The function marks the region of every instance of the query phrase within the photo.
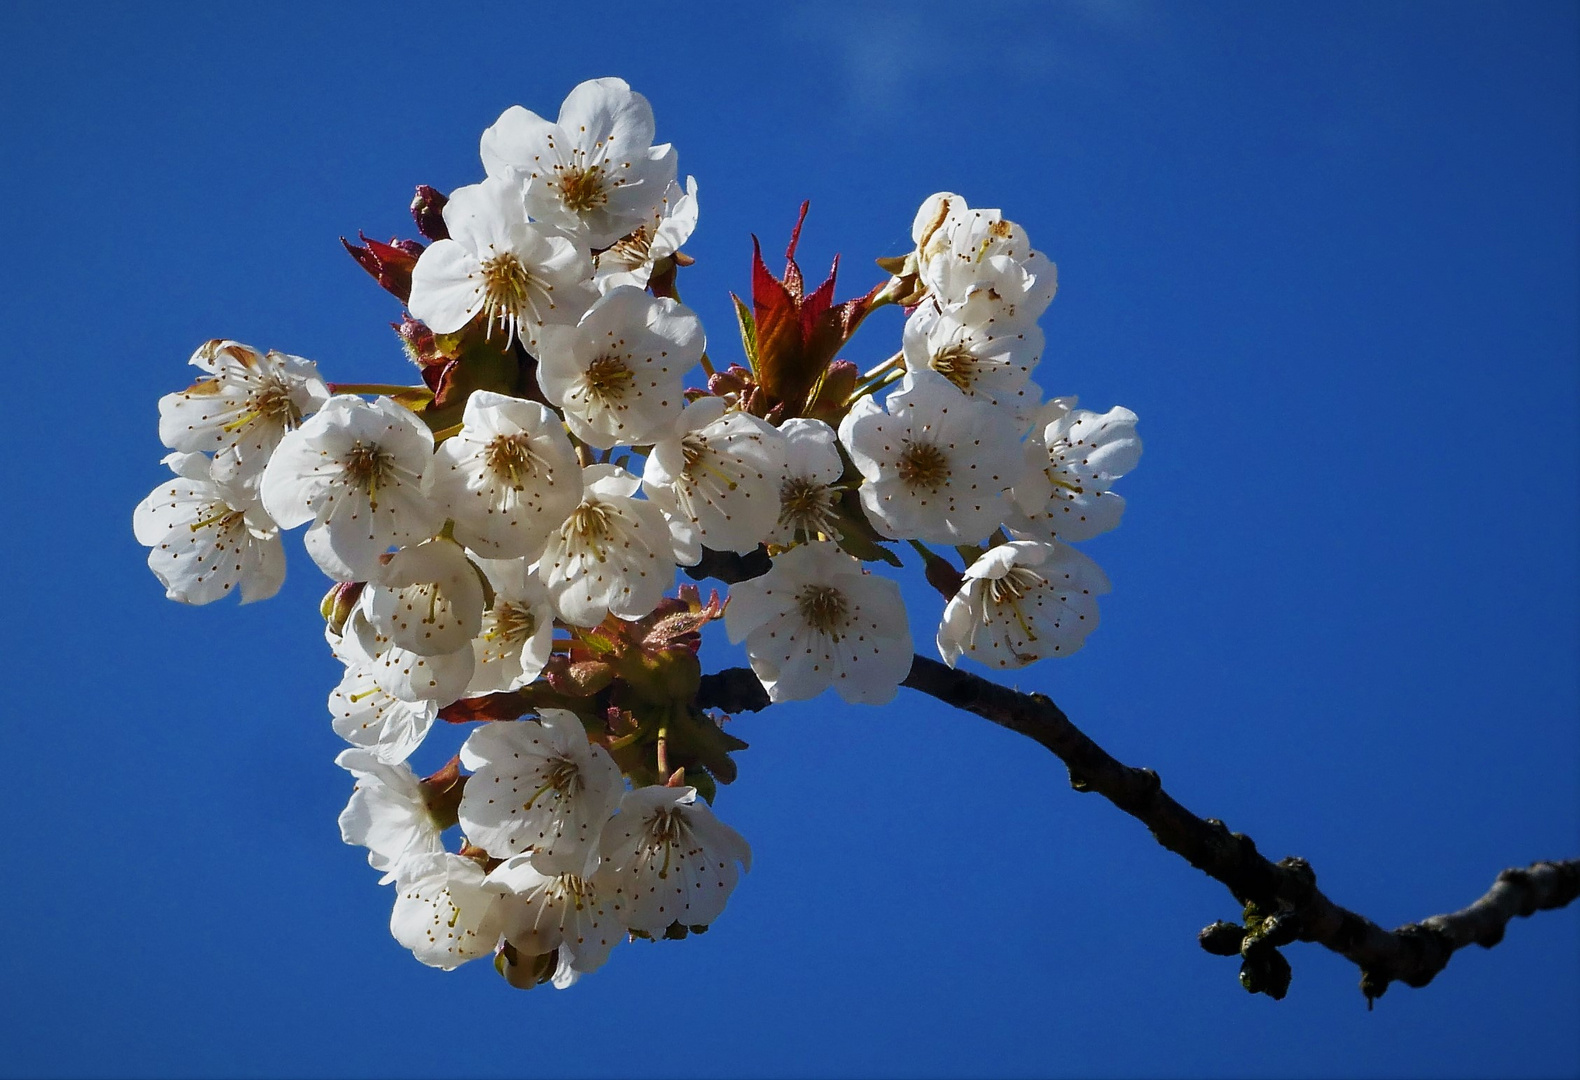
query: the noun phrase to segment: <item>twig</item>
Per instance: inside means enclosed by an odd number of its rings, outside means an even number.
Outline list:
[[[1389,931],[1328,899],[1316,886],[1316,874],[1302,858],[1268,861],[1248,835],[1230,832],[1221,820],[1199,818],[1165,792],[1155,771],[1123,765],[1080,731],[1050,699],[1038,694],[1024,694],[918,655],[903,685],[1029,737],[1063,760],[1075,790],[1096,792],[1149,827],[1158,842],[1227,887],[1245,908],[1244,925],[1219,921],[1203,930],[1198,940],[1211,953],[1242,956],[1241,982],[1249,990],[1283,998],[1290,970],[1278,949],[1296,940],[1316,942],[1348,958],[1361,969],[1361,989],[1371,1004],[1395,980],[1416,988],[1428,984],[1458,949],[1473,943],[1488,948],[1500,942],[1510,918],[1565,906],[1580,897],[1580,859],[1537,863],[1525,869],[1505,869],[1487,894],[1461,911],[1436,916]],[[704,677],[697,703],[733,713],[763,709],[771,702],[751,670],[737,667]]]

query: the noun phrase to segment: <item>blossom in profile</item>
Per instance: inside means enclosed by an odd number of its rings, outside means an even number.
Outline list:
[[[330,394],[313,361],[274,351],[263,353],[236,341],[216,339],[203,344],[189,362],[207,374],[186,390],[164,396],[159,403],[161,441],[172,450],[213,454],[212,477],[216,482],[238,485],[254,491],[274,449],[285,435],[324,403]]]
[[[480,154],[489,178],[510,182],[524,197],[526,211],[535,219],[585,235],[587,247],[605,249],[647,222],[676,176],[677,156],[671,144],[652,145],[656,127],[650,103],[620,78],[589,79],[575,87],[563,102],[556,122],[551,122],[520,106],[509,107],[481,137]]]
[[[785,442],[785,466],[780,478],[778,494],[778,517],[773,529],[766,539],[775,544],[786,546],[810,540],[840,538],[836,509],[842,493],[836,487],[844,468],[839,452],[835,432],[824,421],[798,417],[785,421],[778,429]]]
[[[435,700],[404,701],[382,686],[379,676],[387,667],[379,658],[356,663],[346,668],[341,681],[331,693],[328,700],[332,728],[341,738],[370,754],[375,760],[388,764],[404,762],[423,741],[436,719],[439,706]]]
[[[696,226],[698,217],[696,180],[688,175],[684,189],[677,181],[671,181],[660,203],[649,218],[615,243],[595,256],[595,281],[600,291],[605,293],[623,284],[646,289],[657,263],[674,255],[690,237]]]
[[[493,591],[493,601],[482,617],[481,629],[472,642],[476,668],[466,689],[467,696],[514,690],[531,683],[543,671],[553,648],[554,610],[547,591],[525,559],[494,560],[478,559],[477,564],[487,578]]]
[[[952,193],[937,193],[924,202],[913,223],[917,272],[939,309],[956,312],[966,321],[1002,333],[1034,324],[1051,302],[1057,290],[1057,268],[1046,256],[1032,248],[1024,230],[994,209],[971,209],[963,198]]]
[[[150,548],[147,564],[165,587],[168,599],[195,605],[206,604],[236,591],[244,604],[274,596],[283,583],[286,570],[284,551],[278,529],[251,493],[237,481],[215,481],[210,474],[210,459],[203,454],[176,452],[162,460],[177,475],[151,492],[134,510],[133,530],[138,542]]]
[[[638,288],[623,286],[611,290],[594,304],[576,326],[546,328],[540,354],[539,381],[548,399],[563,410],[570,431],[591,446],[607,449],[619,444],[634,445],[649,443],[665,434],[685,406],[682,378],[699,360],[706,344],[700,320],[693,312],[669,298],[653,298]]]
[[[540,855],[523,855],[510,858],[489,873],[488,882],[504,892],[499,907],[501,933],[509,943],[525,956],[544,956],[558,952],[560,965],[577,974],[594,972],[605,963],[612,948],[627,936],[622,898],[604,879],[587,872],[556,870]],[[562,987],[574,980],[556,971],[556,985]]]
[[[768,574],[734,584],[724,618],[731,643],[745,642],[751,667],[773,702],[812,698],[832,686],[847,703],[884,704],[893,699],[912,664],[913,647],[904,605],[897,582],[863,572],[860,561],[840,550],[836,543],[826,541],[800,545],[776,557]]]
[[[561,619],[575,626],[595,626],[611,613],[622,619],[639,619],[651,612],[672,582],[678,553],[662,513],[656,504],[635,498],[642,481],[617,465],[599,464],[583,469],[584,491],[582,502],[550,538],[537,570]]]
[[[550,534],[581,501],[581,466],[559,418],[544,405],[479,389],[466,400],[461,430],[444,441],[436,450],[430,495],[442,512],[454,522],[454,538],[472,550],[492,558],[538,557]]]
[[[396,898],[391,919],[391,931],[396,940],[425,965],[450,970],[472,959],[492,953],[500,937],[503,914],[499,903],[503,889],[487,881],[483,867],[475,860],[452,853],[416,854],[400,863]]]
[[[707,396],[687,406],[666,437],[655,441],[644,466],[643,491],[664,513],[678,545],[704,545],[712,549],[742,553],[753,551],[775,526],[779,511],[778,491],[785,465],[785,441],[778,429],[752,414],[729,410],[721,398]],[[683,562],[696,562],[702,555],[699,549]]]
[[[440,853],[444,850],[439,826],[428,809],[421,782],[406,764],[387,764],[361,748],[343,750],[334,761],[357,779],[348,804],[338,819],[344,843],[368,848],[368,864],[385,873],[379,884],[388,884],[396,880],[398,865],[411,856]]]
[[[454,190],[442,213],[450,237],[437,241],[422,252],[413,270],[408,310],[437,334],[456,333],[481,314],[487,335],[501,330],[507,345],[517,338],[534,350],[545,325],[574,323],[596,296],[591,259],[578,243],[551,226],[529,222],[517,188],[506,181],[491,179]]]
[[[353,395],[336,395],[322,409],[281,440],[264,473],[261,490],[264,508],[285,529],[311,522],[303,541],[310,555],[325,573],[339,581],[366,580],[375,574],[388,547],[425,540],[436,532],[442,520],[424,494],[425,477],[432,461],[433,435],[410,411],[383,396],[371,404]]]
[[[997,668],[1017,668],[1046,656],[1067,656],[1079,650],[1098,623],[1097,597],[1111,588],[1104,572],[1089,558],[1067,544],[1017,541],[992,548],[966,569],[961,587],[946,607],[936,642],[942,658],[953,668],[963,654]]]
[[[603,863],[595,877],[605,896],[613,896],[622,904],[625,926],[656,937],[676,922],[688,927],[708,925],[718,918],[739,879],[739,868],[750,870],[751,850],[743,836],[719,820],[691,786],[647,786],[625,793],[619,812],[604,827],[601,844]]]
[[[533,864],[547,872],[587,873],[590,855],[596,863],[597,842],[606,821],[618,805],[624,788],[620,771],[604,747],[590,744],[581,721],[569,710],[547,708],[540,710],[539,720],[497,721],[480,726],[468,738],[460,753],[461,764],[472,771],[459,806],[459,819],[468,840],[498,859],[532,853],[540,856]]]
[[[1012,507],[1004,522],[1021,539],[1081,541],[1118,527],[1126,504],[1123,497],[1111,490],[1113,483],[1137,466],[1143,446],[1136,432],[1137,416],[1132,410],[1117,406],[1102,414],[1074,407],[1075,399],[1056,399],[1043,407],[1024,446],[1024,468],[1012,491]]]
[[[1005,493],[1023,467],[1016,424],[1006,423],[1003,412],[991,403],[970,398],[937,372],[925,368],[907,372],[900,389],[887,398],[887,412],[869,397],[858,401],[841,423],[839,437],[864,478],[860,491],[863,506],[877,528],[890,537],[952,544],[976,543],[986,538],[1002,521],[1006,507]]]

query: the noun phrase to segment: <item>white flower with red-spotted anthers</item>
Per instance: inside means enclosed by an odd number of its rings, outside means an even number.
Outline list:
[[[473,772],[465,786],[458,817],[468,840],[496,858],[535,853],[534,865],[547,873],[587,873],[596,861],[597,841],[603,826],[619,803],[624,786],[619,768],[603,747],[590,744],[580,719],[565,709],[542,708],[539,721],[495,721],[475,729],[461,749],[461,763]]]
[[[540,352],[539,382],[549,401],[563,409],[566,423],[575,436],[600,449],[649,443],[666,433],[685,405],[682,378],[700,359],[706,344],[701,322],[693,312],[669,298],[653,298],[638,288],[625,286],[613,289],[596,302],[575,327],[546,327]]]
[[[832,686],[846,702],[882,705],[893,699],[912,664],[913,646],[900,590],[896,581],[864,573],[860,561],[840,550],[833,541],[800,545],[776,557],[768,574],[732,585],[725,615],[726,630],[731,643],[745,642],[751,667],[774,702],[812,698]]]
[[[684,560],[688,552],[676,548],[661,510],[654,504],[634,497],[642,481],[616,465],[602,464],[585,467],[583,500],[549,541],[536,569],[561,619],[575,626],[595,626],[610,614],[633,621],[650,613],[673,581],[676,562]]]
[[[151,492],[134,510],[133,529],[138,542],[151,548],[147,563],[166,589],[167,598],[194,605],[207,604],[236,590],[244,604],[274,596],[281,586],[287,569],[279,531],[242,484],[211,479],[209,458],[200,453],[172,453],[162,460],[177,476]]]
[[[429,496],[453,522],[455,538],[469,548],[487,557],[536,559],[551,533],[579,503],[581,495],[581,466],[559,418],[544,405],[479,389],[467,397],[461,430],[437,447]]]
[[[425,476],[432,462],[433,438],[430,430],[407,409],[384,397],[371,404],[355,396],[337,395],[279,443],[265,471],[261,487],[263,505],[275,521],[287,529],[312,522],[303,540],[311,557],[328,576],[343,581],[365,580],[378,571],[380,557],[389,547],[428,539],[443,521],[424,494]]]
[[[448,852],[410,856],[399,865],[397,893],[391,920],[391,933],[424,964],[448,970],[494,951],[502,930],[502,887],[486,880],[483,865],[470,858]]]
[[[500,927],[504,938],[524,956],[542,956],[559,950],[561,965],[576,973],[590,973],[603,965],[614,945],[626,936],[622,897],[604,880],[585,870],[570,871],[556,870],[541,854],[513,856],[488,874],[488,882],[505,892],[500,904]],[[574,980],[556,972],[555,985],[562,988]]]
[[[334,761],[357,779],[351,798],[338,819],[344,843],[368,848],[368,864],[385,873],[379,884],[388,884],[396,880],[400,863],[413,856],[443,853],[440,827],[429,810],[422,783],[406,764],[386,764],[365,750],[355,748],[342,751]]]
[[[443,537],[404,548],[386,558],[367,584],[360,603],[376,633],[389,639],[394,645],[426,657],[448,655],[467,648],[480,631],[485,599],[481,577],[457,542]]]
[[[682,563],[696,563],[701,557],[700,544],[716,550],[746,553],[754,550],[775,526],[779,511],[778,491],[785,465],[786,444],[778,429],[752,414],[729,410],[722,399],[708,396],[688,405],[665,437],[654,442],[643,471],[643,491],[665,514],[677,546],[687,549]]]
[[[511,106],[481,137],[480,154],[488,176],[511,182],[524,194],[526,209],[534,218],[571,230],[584,231],[589,248],[604,249],[646,222],[676,175],[676,153],[670,144],[652,145],[656,125],[649,101],[619,78],[601,78],[576,85],[563,103],[555,124],[520,106]]]
[[[1007,333],[965,322],[953,314],[944,314],[930,306],[919,306],[908,319],[903,332],[904,359],[910,371],[930,367],[971,397],[1001,406],[1022,431],[1029,426],[1041,399],[1041,389],[1030,381],[1030,374],[1039,361],[1044,342],[1043,333],[1034,323]]]
[[[1056,266],[1040,252],[1033,250],[1023,229],[994,209],[972,210],[959,195],[938,192],[923,203],[913,223],[917,272],[941,310],[957,312],[963,320],[1001,334],[1035,323],[1052,300],[1058,287]]]
[[[784,546],[817,539],[839,539],[837,508],[842,493],[835,485],[841,477],[844,467],[838,449],[835,431],[822,421],[808,418],[793,418],[782,423],[778,429],[786,444],[785,467],[780,479],[778,493],[778,516],[775,526],[766,538],[769,542]]]
[[[483,616],[482,627],[472,643],[476,667],[466,690],[466,697],[515,690],[535,680],[546,665],[553,647],[554,611],[546,589],[525,559],[497,560],[478,559],[476,564],[483,570],[493,590],[493,602]]]
[[[1080,650],[1087,635],[1098,626],[1097,596],[1109,592],[1109,581],[1094,561],[1066,544],[1017,541],[992,548],[966,569],[961,587],[946,607],[937,639],[940,655],[953,668],[963,654],[987,665],[1000,668],[1020,667],[1046,656],[1065,656]]]
[[[161,442],[177,451],[213,453],[212,475],[216,482],[240,484],[254,491],[273,450],[287,433],[330,396],[312,361],[273,351],[263,354],[239,342],[215,339],[207,342],[193,354],[190,363],[209,374],[184,391],[164,396],[159,402]]]
[[[657,263],[674,255],[690,237],[697,224],[698,210],[695,178],[688,176],[684,190],[677,181],[671,181],[659,206],[649,219],[595,257],[596,285],[602,293],[622,285],[646,288]]]
[[[1123,497],[1110,490],[1113,483],[1137,466],[1143,446],[1134,429],[1139,419],[1131,410],[1117,406],[1102,414],[1075,408],[1075,398],[1051,400],[1042,410],[1024,447],[1025,469],[1012,488],[1012,507],[1004,522],[1020,539],[1081,541],[1117,527],[1126,506]]]
[[[365,750],[381,763],[395,764],[405,761],[421,743],[437,718],[438,704],[433,700],[403,701],[381,686],[377,675],[383,668],[378,662],[367,660],[348,665],[341,681],[328,697],[333,731],[355,747]]]
[[[490,335],[496,327],[507,340],[519,339],[534,351],[545,325],[574,323],[596,296],[591,259],[581,245],[551,226],[529,222],[517,186],[503,180],[491,179],[454,190],[442,212],[449,237],[435,242],[422,253],[412,271],[409,312],[438,334],[456,333],[481,314]]]
[[[375,629],[366,614],[365,601],[359,601],[339,636],[325,633],[337,658],[350,669],[359,669],[381,689],[400,701],[412,704],[432,703],[436,707],[449,704],[463,695],[474,673],[475,655],[470,641],[455,652],[428,656],[403,648]],[[383,700],[375,696],[357,697],[355,702]]]
[[[706,926],[718,918],[738,880],[740,868],[750,870],[751,848],[739,833],[720,821],[692,787],[646,786],[625,794],[618,812],[604,828],[600,847],[604,861],[594,878],[605,896],[613,896],[622,904],[624,925],[635,931],[659,937],[674,922],[688,927]]]
[[[940,374],[925,368],[907,372],[900,389],[887,398],[888,413],[869,397],[859,400],[840,424],[839,437],[865,480],[859,491],[864,508],[879,531],[894,538],[953,544],[979,543],[1000,524],[1007,508],[1005,493],[1023,468],[1017,429],[994,404],[968,397]]]

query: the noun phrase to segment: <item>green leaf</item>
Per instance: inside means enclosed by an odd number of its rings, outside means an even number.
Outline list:
[[[732,293],[744,350],[750,368],[756,377],[758,371],[757,329],[755,319],[750,308],[737,296]]]

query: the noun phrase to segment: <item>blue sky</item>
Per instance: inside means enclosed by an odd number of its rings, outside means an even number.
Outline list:
[[[130,533],[131,507],[160,480],[156,399],[188,382],[187,355],[215,335],[310,356],[338,381],[403,379],[393,304],[338,248],[340,234],[408,234],[411,186],[475,182],[478,134],[510,103],[551,114],[578,80],[616,73],[646,94],[702,196],[684,295],[706,322],[715,359],[737,354],[727,292],[746,290],[751,232],[774,251],[809,198],[803,266],[843,253],[844,297],[878,280],[871,259],[904,252],[914,207],[938,189],[1006,210],[1061,267],[1039,379],[1047,391],[1135,409],[1146,446],[1122,528],[1084,546],[1115,582],[1084,653],[1019,673],[1122,759],[1156,768],[1181,802],[1253,835],[1266,853],[1310,858],[1330,896],[1390,926],[1469,903],[1504,865],[1575,855],[1580,832],[1580,409],[1576,8],[1568,4],[949,5],[377,5],[166,8],[24,4],[12,9],[0,89],[0,178],[10,206],[0,356],[11,374],[3,538],[13,575],[6,653],[19,677],[6,728],[4,943],[0,1071],[21,1075],[1570,1075],[1580,1069],[1580,911],[1521,920],[1496,950],[1463,952],[1428,989],[1395,988],[1367,1014],[1353,967],[1310,945],[1290,949],[1295,984],[1283,1003],[1244,994],[1229,962],[1199,951],[1196,929],[1234,913],[1230,898],[1106,803],[1071,792],[1056,761],[1025,740],[906,692],[886,710],[816,700],[738,719],[741,777],[716,806],[753,843],[757,863],[710,934],[684,943],[629,944],[572,992],[513,992],[480,963],[448,975],[421,967],[387,935],[389,893],[333,824],[350,788],[322,702],[338,673],[319,636],[321,578],[293,538],[287,587],[269,604],[184,609],[165,601]],[[897,347],[899,318],[874,318],[846,355],[870,363]],[[913,626],[925,644],[941,603],[910,581]],[[719,636],[705,654],[712,667],[742,662]]]

